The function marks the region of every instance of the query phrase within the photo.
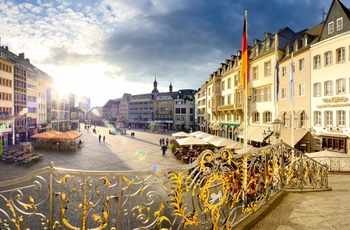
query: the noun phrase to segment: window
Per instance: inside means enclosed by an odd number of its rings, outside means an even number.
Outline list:
[[[337,126],[341,127],[345,127],[345,111],[341,110],[340,110],[336,112],[337,120]]]
[[[342,18],[338,18],[336,22],[337,26],[336,24],[337,28],[337,32],[338,31],[343,29],[343,18],[341,17]]]
[[[325,114],[325,125],[328,126],[333,126],[333,112],[331,111],[326,111],[324,112]]]
[[[258,80],[258,67],[253,67],[252,71],[253,69],[253,80]]]
[[[258,45],[255,49],[255,56],[258,56],[259,52],[259,50]]]
[[[266,89],[266,101],[271,101],[271,89],[272,88],[268,87]]]
[[[235,75],[234,78],[234,86],[238,86],[240,83],[239,75]]]
[[[332,81],[327,81],[323,84],[325,84],[325,89],[324,92],[325,90],[325,95],[332,95],[333,94],[332,91]]]
[[[257,93],[258,93],[256,89],[253,89],[253,102],[257,102],[258,101],[258,97]]]
[[[281,91],[281,97],[282,99],[286,99],[286,88],[282,88]]]
[[[264,75],[266,76],[270,76],[271,74],[271,63],[270,62],[266,62],[265,64],[264,62],[264,72],[265,70]]]
[[[272,116],[271,112],[267,111],[269,112],[265,112],[264,115],[264,123],[268,123],[272,121]]]
[[[299,71],[303,71],[305,67],[305,59],[300,59],[299,62]]]
[[[270,48],[270,41],[271,40],[267,39],[266,44],[266,50],[267,52]]]
[[[304,46],[305,48],[308,44],[308,38],[306,36],[303,41],[304,41]]]
[[[336,61],[337,63],[341,63],[345,62],[345,49],[343,46],[342,48],[338,48],[336,51]]]
[[[298,42],[295,42],[294,45],[294,51],[295,53],[298,49]]]
[[[264,96],[264,89],[259,89],[259,93],[260,97],[259,96],[260,101],[264,101],[265,97]]]
[[[301,83],[300,85],[299,83],[299,97],[301,97],[305,96],[305,83]]]
[[[231,89],[231,78],[232,77],[228,78],[227,83],[227,88],[230,89]]]
[[[299,121],[299,126],[300,128],[304,128],[305,126],[305,112],[304,111],[300,114]]]
[[[313,95],[314,97],[318,97],[321,96],[321,83],[315,83],[313,86]]]
[[[224,91],[225,89],[225,81],[223,80],[221,84],[221,90]]]
[[[346,89],[345,88],[345,79],[338,79],[336,82],[336,90],[337,94],[340,94],[345,93]]]
[[[227,95],[227,104],[230,105],[231,103],[231,95]]]
[[[333,21],[329,23],[328,24],[328,34],[332,34],[334,31],[334,22]]]
[[[282,68],[282,77],[286,77],[286,67],[284,65]]]
[[[325,53],[325,66],[333,65],[332,64],[332,53],[333,52],[329,51]]]
[[[321,57],[322,56],[318,55],[314,57],[314,68],[316,69],[321,67]]]
[[[260,119],[260,116],[258,112],[254,112],[256,113],[253,113],[253,122],[255,123],[259,123]]]
[[[321,112],[319,111],[314,111],[314,125],[317,126],[321,126],[322,124],[321,125],[322,119]]]

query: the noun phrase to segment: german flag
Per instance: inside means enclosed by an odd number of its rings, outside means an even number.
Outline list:
[[[249,59],[248,50],[247,31],[247,10],[245,10],[244,13],[244,22],[242,40],[241,67],[240,77],[241,85],[243,89],[247,90],[247,95],[249,98],[250,94],[250,88],[249,69]],[[247,86],[246,84],[247,82]]]

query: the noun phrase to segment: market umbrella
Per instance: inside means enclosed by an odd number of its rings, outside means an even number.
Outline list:
[[[209,144],[207,142],[197,138],[193,137],[186,137],[188,138],[183,138],[175,140],[180,144],[178,145],[190,145],[191,150],[192,149],[192,145],[205,145]]]
[[[205,132],[199,131],[197,131],[195,132],[188,133],[192,136],[193,136],[204,133]]]
[[[204,132],[203,132],[201,133],[200,133],[193,135],[197,138],[203,139],[202,138],[213,136],[212,135]]]
[[[217,147],[221,147],[226,146],[230,144],[235,144],[235,141],[229,139],[223,138],[221,138],[216,140],[210,141],[209,142],[209,143]]]
[[[73,131],[67,131],[69,132],[62,133],[58,135],[57,135],[53,138],[56,140],[73,140],[78,138],[84,134],[79,132]]]
[[[234,143],[226,145],[225,147],[231,149],[242,149],[243,148],[243,144],[239,142],[234,141]]]
[[[173,133],[172,136],[175,137],[190,137],[192,136],[188,133],[181,131],[182,132]]]
[[[220,139],[223,137],[219,137],[214,135],[212,135],[202,138],[201,139],[207,142],[208,142],[216,140]]]
[[[255,147],[251,145],[247,145],[247,148],[246,153],[253,151],[257,149],[259,148],[255,148]],[[243,154],[244,152],[242,151],[244,151],[243,147],[235,152],[238,154]]]
[[[62,134],[63,133],[58,131],[53,130],[45,132],[32,135],[31,138],[45,139],[49,140],[47,139],[54,139],[55,136]]]

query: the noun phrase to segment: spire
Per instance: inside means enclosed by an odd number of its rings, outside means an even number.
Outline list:
[[[153,83],[154,89],[153,88],[152,93],[158,93],[159,92],[157,88],[157,85],[156,76],[155,79]]]
[[[173,88],[172,84],[171,83],[171,79],[170,79],[169,92],[172,92]]]

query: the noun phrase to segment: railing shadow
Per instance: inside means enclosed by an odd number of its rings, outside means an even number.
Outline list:
[[[284,143],[280,143],[259,149],[253,152],[238,155],[225,148],[220,149],[218,153],[207,150],[203,151],[196,161],[191,164],[178,167],[160,170],[140,171],[88,171],[57,168],[52,163],[47,167],[32,172],[24,177],[0,183],[0,229],[135,229],[232,229],[264,205],[279,192],[284,189],[307,190],[322,190],[328,188],[328,168],[288,145]]]

